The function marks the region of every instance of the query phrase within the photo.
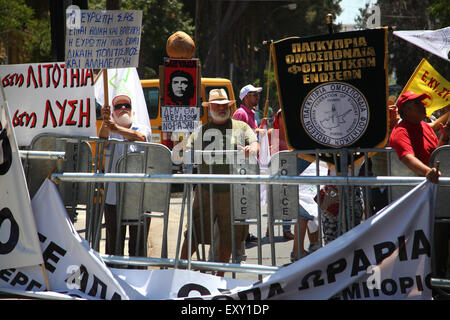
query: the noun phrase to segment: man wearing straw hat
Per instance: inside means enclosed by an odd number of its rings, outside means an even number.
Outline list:
[[[259,151],[259,146],[256,135],[247,124],[230,118],[230,107],[236,101],[229,101],[225,89],[214,89],[210,91],[208,102],[202,104],[207,106],[212,119],[193,132],[187,141],[187,148],[194,151],[211,150],[242,150],[246,157],[256,157]],[[213,184],[213,222],[217,222],[220,238],[218,250],[218,256],[215,260],[221,262],[229,262],[232,253],[231,226],[230,184]],[[193,208],[193,234],[198,243],[211,244],[210,215],[210,186],[203,183],[201,195],[202,203],[200,204],[198,187],[195,192]],[[203,154],[199,168],[199,174],[209,174],[211,168],[213,174],[229,174],[230,157],[226,155],[215,156]],[[248,234],[248,225],[236,225],[234,231],[235,235],[234,242],[237,248]],[[182,259],[187,259],[188,253],[186,237],[180,254]],[[203,209],[203,238],[201,231],[200,205]],[[191,255],[197,246],[193,245]],[[223,276],[223,272],[219,272],[218,276]]]

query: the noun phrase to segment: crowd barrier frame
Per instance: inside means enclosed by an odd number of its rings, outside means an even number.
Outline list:
[[[92,198],[92,208],[86,208],[89,213],[90,219],[86,226],[86,237],[90,242],[94,250],[98,251],[99,231],[103,226],[100,218],[103,211],[103,204],[102,195],[106,192],[108,183],[145,183],[184,184],[181,222],[186,208],[188,217],[192,215],[192,186],[196,184],[214,184],[227,183],[233,185],[258,185],[265,184],[273,188],[273,186],[307,184],[317,186],[317,190],[323,185],[330,184],[346,188],[352,186],[359,186],[367,190],[376,187],[415,186],[426,179],[422,177],[408,176],[390,176],[397,172],[390,167],[397,160],[395,151],[390,148],[350,149],[344,151],[341,149],[296,151],[297,154],[311,154],[317,159],[320,153],[332,153],[337,162],[345,163],[344,157],[350,165],[341,166],[349,169],[339,176],[285,176],[269,174],[260,175],[256,174],[244,175],[236,174],[214,175],[193,174],[191,169],[185,169],[183,174],[170,174],[157,172],[145,173],[109,173],[111,168],[104,168],[103,164],[105,143],[136,144],[147,147],[150,143],[141,143],[109,140],[93,137],[59,137],[57,138],[85,141],[95,148],[92,161],[92,169],[86,172],[67,172],[61,169],[51,173],[52,180],[58,184],[68,182],[76,184],[82,182],[91,186]],[[225,264],[214,262],[186,260],[179,259],[179,249],[183,227],[180,222],[175,259],[164,257],[162,251],[161,258],[148,258],[102,255],[107,263],[130,264],[136,263],[147,266],[182,267],[218,271],[222,270],[236,272],[255,272],[261,274],[267,274],[275,272],[279,267],[273,259],[271,266],[259,265],[260,259],[257,265],[231,263]],[[352,158],[354,153],[363,153],[366,161],[373,152],[384,153],[389,155],[386,160],[386,175],[369,176],[367,170],[360,176],[353,176],[354,167]],[[353,226],[354,221],[350,212],[341,215],[339,221],[341,235]],[[445,155],[441,161],[441,170],[443,174],[439,182],[439,189],[450,186],[450,178],[444,176],[449,174],[447,170],[443,165],[445,161]],[[62,161],[63,153],[50,153],[46,155],[42,154],[41,157],[51,157],[50,161]],[[42,150],[21,151],[21,156],[23,160],[31,156],[32,152],[47,152]],[[364,192],[365,204],[368,205],[369,192]],[[372,214],[366,206],[367,217]],[[441,158],[432,156],[432,161]],[[201,258],[205,261],[205,251]],[[233,253],[233,262],[235,262],[235,253]],[[344,201],[351,201],[350,196]],[[436,153],[443,152],[440,148]],[[64,162],[66,157],[64,153]]]

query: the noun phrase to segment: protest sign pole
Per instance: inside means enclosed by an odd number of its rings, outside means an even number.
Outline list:
[[[108,84],[108,73],[107,69],[103,69],[103,78],[104,96],[104,105],[107,106],[109,105],[109,101]]]
[[[45,282],[46,287],[49,292],[51,289],[49,283],[47,272],[46,267],[45,269],[45,264],[41,264],[41,266]]]
[[[449,123],[450,121],[450,111],[447,111],[447,112],[431,123],[430,124],[430,125],[434,131],[440,130],[439,129],[439,125],[442,124]]]
[[[0,86],[2,94],[3,100],[5,103],[6,101],[6,96],[3,85],[2,81],[0,81]]]
[[[268,66],[267,85],[266,100],[264,109],[264,113],[263,117],[266,118],[267,118],[268,114],[269,104],[269,97],[270,79],[271,63],[273,46],[272,42],[274,41],[270,40],[269,47],[269,57]]]

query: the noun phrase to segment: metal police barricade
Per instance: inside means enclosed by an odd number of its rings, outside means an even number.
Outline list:
[[[406,165],[402,163],[398,156],[396,152],[388,152],[388,159],[389,163],[388,170],[389,168],[388,175],[391,176],[404,176],[419,177],[414,172],[409,169]],[[390,186],[389,191],[390,189],[389,196],[389,203],[390,203],[398,199],[405,194],[414,188],[414,186],[401,186]]]
[[[65,158],[56,160],[44,160],[26,159],[24,167],[25,169],[30,196],[32,198],[46,178],[53,172],[92,172],[92,153],[90,145],[84,141],[80,141],[81,137],[74,137],[65,135],[45,134],[40,134],[33,138],[30,146],[30,150],[48,151],[61,151],[65,152]],[[66,182],[58,185],[58,189],[66,209],[72,216],[76,216],[76,210],[82,209],[89,213],[90,197],[92,192],[90,183],[80,183]]]
[[[120,199],[117,204],[118,226],[117,231],[124,225],[138,225],[136,248],[136,253],[139,250],[142,231],[145,236],[148,233],[146,220],[154,217],[163,219],[163,233],[161,254],[161,258],[168,258],[168,241],[167,239],[168,221],[170,206],[170,183],[117,183],[117,199]],[[117,173],[136,173],[157,174],[170,174],[172,170],[172,165],[170,151],[166,146],[160,144],[150,143],[145,143],[145,151],[139,152],[127,153],[118,159],[116,170]],[[116,245],[116,251],[119,245],[119,232],[117,232]],[[147,255],[147,245],[145,244],[144,254]]]
[[[433,167],[436,165],[437,161],[439,161],[439,170],[442,176],[446,177],[450,176],[450,145],[446,145],[438,148],[433,152],[430,158],[430,166]],[[435,218],[441,218],[450,219],[450,188],[446,186],[439,186],[435,211]]]
[[[269,234],[271,248],[272,266],[276,265],[275,245],[274,236],[274,226],[288,224],[288,225],[297,224],[298,231],[300,228],[299,199],[298,190],[298,186],[294,185],[286,185],[269,185],[267,198],[268,200],[268,212]],[[269,169],[270,175],[281,176],[297,176],[297,162],[298,156],[296,152],[286,151],[282,151],[273,155],[270,160]],[[293,240],[296,241],[300,249],[300,232],[297,232],[297,239]]]
[[[295,185],[299,183],[306,183],[315,185],[320,184],[347,185],[361,185],[384,186],[390,184],[411,185],[415,185],[423,181],[425,178],[415,178],[405,179],[405,177],[395,177],[383,176],[379,178],[375,177],[303,177],[293,176],[279,177],[266,175],[262,176],[248,175],[249,176],[235,175],[217,175],[199,174],[152,175],[142,174],[129,175],[119,174],[94,174],[68,173],[59,174],[52,174],[52,178],[58,181],[70,181],[97,182],[102,183],[109,182],[122,183],[120,182],[159,183],[179,183],[183,182],[189,184],[203,183],[222,184],[228,183],[233,184],[270,184],[277,185],[286,184]],[[265,271],[274,270],[272,266],[261,266],[244,264],[242,265],[206,262],[193,262],[193,267],[211,270],[221,270],[235,272],[247,272],[254,271],[260,274]],[[172,259],[164,259],[136,258],[102,256],[106,262],[115,263],[119,261],[124,264],[147,265],[171,266],[176,265],[177,261]],[[450,185],[450,178],[442,178],[439,184],[446,185]],[[184,267],[188,265],[187,260],[180,260],[178,264]]]
[[[235,244],[234,241],[234,226],[239,225],[247,225],[256,224],[257,230],[257,258],[258,264],[262,264],[261,226],[261,213],[260,190],[260,185],[240,184],[233,184],[231,189],[232,225],[231,231],[232,239],[232,259],[233,263],[237,261],[236,245],[241,245],[241,253],[243,253],[245,249],[245,241],[241,244]],[[242,150],[235,153],[235,157],[230,168],[230,174],[243,175],[256,175],[260,174],[259,164],[256,157],[252,156],[246,159]]]
[[[210,238],[209,261],[215,261],[218,254],[218,245],[220,241],[217,226],[213,220],[214,196],[214,183],[207,186],[197,185],[196,193],[199,205],[198,209],[200,230],[197,233],[192,218],[192,211],[191,184],[185,184],[185,189],[183,197],[183,208],[186,200],[188,200],[188,228],[186,233],[188,244],[188,252],[191,252],[192,245],[196,246],[197,259],[206,261],[205,242],[205,227],[203,218],[206,210],[203,206],[203,196],[209,196],[209,222]],[[261,225],[260,216],[259,185],[236,184],[232,184],[230,190],[230,211],[231,228],[230,232],[232,241],[232,257],[233,261],[237,260],[236,246],[240,246],[242,253],[245,249],[245,243],[239,244],[235,244],[235,235],[234,226],[243,225],[257,224],[258,234],[258,260],[261,265],[262,261],[260,234]],[[224,164],[229,164],[229,173],[242,175],[259,174],[259,167],[256,157],[250,161],[244,155],[243,151],[229,150],[208,150],[200,151],[186,152],[185,159],[190,159],[189,164],[200,164],[204,162],[211,163],[215,161],[220,157],[220,162]],[[190,267],[191,259],[189,254],[188,263],[188,268]],[[209,174],[212,174],[212,166],[209,166]],[[179,248],[181,230],[179,232],[179,240],[177,245]],[[202,188],[210,192],[199,192]],[[201,244],[201,251],[198,250],[198,244]],[[181,216],[180,226],[183,219],[183,214]],[[185,162],[185,168],[193,168],[190,166],[186,166]]]
[[[450,280],[448,280],[448,274],[450,273],[443,271],[449,268],[449,247],[448,243],[450,238],[450,199],[449,195],[450,187],[439,185],[437,192],[435,208],[435,218],[434,233],[432,251],[432,268],[433,278],[432,284],[435,290],[437,291],[445,297],[450,297],[449,288]],[[442,177],[446,177],[450,176],[450,145],[446,145],[438,148],[431,154],[430,161],[430,167],[435,167],[439,162],[439,169]]]

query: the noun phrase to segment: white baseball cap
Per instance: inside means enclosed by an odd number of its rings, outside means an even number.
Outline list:
[[[240,90],[240,92],[239,96],[242,101],[246,95],[250,92],[261,92],[262,90],[262,88],[260,87],[254,87],[253,85],[249,84],[245,86]]]

